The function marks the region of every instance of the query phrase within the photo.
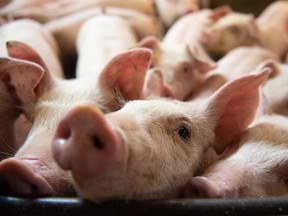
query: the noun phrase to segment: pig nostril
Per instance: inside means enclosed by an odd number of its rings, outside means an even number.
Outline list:
[[[97,136],[94,136],[92,137],[93,141],[95,147],[100,150],[104,149],[104,145]]]

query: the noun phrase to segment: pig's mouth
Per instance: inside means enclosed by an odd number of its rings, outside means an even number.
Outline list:
[[[1,186],[0,184],[1,190],[5,187],[4,193],[8,195],[15,195],[23,197],[33,197],[50,196],[54,194],[53,189],[49,183],[39,172],[37,167],[36,170],[32,168],[34,163],[36,162],[36,159],[31,158],[24,158],[21,160],[13,158],[8,158],[10,159],[3,160],[0,165],[0,178]],[[32,165],[31,167],[30,160],[32,160]]]

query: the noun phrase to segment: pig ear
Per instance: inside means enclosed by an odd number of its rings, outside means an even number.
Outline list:
[[[163,76],[162,72],[158,69],[150,69],[147,73],[144,84],[143,91],[143,98],[147,99],[148,98],[156,97],[160,97],[162,94],[164,86]]]
[[[271,71],[269,78],[270,80],[270,78],[274,78],[279,72],[278,62],[275,60],[271,59],[267,59],[263,61],[256,67],[256,68],[254,72],[254,73],[258,73],[264,69],[265,68],[269,68]]]
[[[46,66],[42,59],[36,51],[32,48],[26,44],[18,41],[7,41],[6,44],[8,55],[13,58],[24,60],[28,61],[33,62],[40,65],[41,66],[46,69]]]
[[[217,64],[212,60],[206,52],[201,46],[200,44],[194,43],[192,44],[194,45],[187,45],[186,49],[190,56],[195,59],[196,63],[196,66],[201,73],[205,73],[215,68],[216,68]]]
[[[138,43],[137,47],[143,48],[147,48],[153,50],[153,51],[159,49],[159,44],[158,39],[154,36],[151,35],[147,36],[144,38],[139,42]]]
[[[213,94],[209,100],[208,104],[207,109],[210,119],[215,121],[215,141],[213,145],[214,148],[217,153],[220,154],[225,150],[228,145],[238,140],[244,131],[252,121],[254,119],[257,107],[259,103],[259,88],[262,83],[266,80],[270,73],[270,70],[266,68],[257,74],[252,74],[238,78],[228,83],[223,86]]]
[[[32,62],[24,61],[11,58],[0,58],[0,78],[6,86],[8,91],[10,92],[12,96],[16,95],[17,99],[19,99],[21,103],[32,103],[36,101],[38,94],[38,86],[43,77],[44,73],[44,68]]]
[[[151,58],[151,52],[149,49],[141,48],[137,48],[135,49],[129,50],[119,54],[112,59],[106,66],[101,73],[99,79],[100,85],[102,88],[108,88],[114,95],[119,94],[125,99],[130,100],[140,99],[142,95],[142,91],[144,83],[145,76],[149,66]]]
[[[225,16],[232,11],[231,7],[227,6],[229,5],[223,5],[225,6],[221,6],[214,9],[211,13],[210,15],[209,13],[209,19],[213,22],[217,22],[217,21]]]

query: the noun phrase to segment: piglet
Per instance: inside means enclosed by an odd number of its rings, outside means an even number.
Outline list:
[[[204,9],[187,15],[182,17],[175,22],[167,32],[162,41],[169,44],[176,43],[192,43],[198,42],[203,45],[206,51],[215,57],[222,56],[231,50],[239,46],[258,44],[258,33],[255,22],[255,19],[253,15],[235,12],[231,10],[228,6],[223,6],[213,10],[211,9]]]
[[[93,17],[104,13],[110,15],[118,16],[126,20],[132,27],[137,37],[137,41],[149,35],[153,35],[156,37],[160,37],[161,33],[159,23],[156,18],[135,10],[126,8],[110,7],[111,6],[103,8],[99,7],[95,8],[91,8],[83,10],[58,18],[46,23],[44,26],[44,28],[51,32],[57,41],[61,50],[63,57],[66,58],[72,57],[76,55],[76,39],[80,28],[85,21]]]
[[[7,56],[6,46],[6,42],[12,40],[16,40],[21,42],[27,44],[37,51],[51,72],[58,77],[63,78],[64,74],[61,64],[60,59],[60,52],[57,43],[51,33],[44,28],[42,24],[33,20],[29,19],[21,19],[5,23],[5,24],[1,25],[0,32],[1,37],[0,40],[0,56]]]
[[[267,107],[259,108],[256,120],[249,127],[238,142],[231,146],[226,150],[218,161],[213,164],[204,172],[202,176],[193,177],[186,185],[183,194],[184,197],[195,198],[238,198],[276,196],[288,195],[287,178],[287,169],[288,161],[287,157],[288,151],[288,118],[280,115],[275,114]]]
[[[53,77],[42,59],[37,52],[27,45],[16,41],[10,41],[8,44],[8,53],[11,58],[1,58],[1,68],[6,77],[4,81],[6,88],[12,89],[9,94],[19,102],[19,106],[25,115],[33,124],[27,139],[18,151],[13,158],[4,159],[0,164],[0,180],[8,190],[8,194],[33,197],[46,196],[61,196],[74,194],[70,183],[69,176],[56,163],[52,157],[51,150],[51,141],[57,125],[62,116],[69,108],[78,104],[87,104],[97,107],[106,113],[120,108],[125,100],[140,99],[146,72],[150,62],[151,55],[151,51],[141,48],[127,51],[119,54],[109,61],[97,79],[88,77],[80,79],[61,80]],[[84,124],[80,121],[80,125]]]
[[[257,25],[259,29],[259,33],[261,44],[268,49],[274,52],[277,56],[283,60],[285,56],[288,52],[288,1],[275,1],[268,6],[259,16],[257,19]]]
[[[228,82],[241,76],[257,71],[261,70],[261,68],[268,67],[272,70],[272,72],[269,79],[273,77],[277,74],[279,69],[278,66],[279,62],[279,58],[275,54],[269,50],[263,47],[257,46],[242,46],[234,49],[230,51],[223,57],[217,61],[217,67],[205,75],[201,84],[200,87],[189,96],[189,100],[200,100],[207,97],[212,94],[223,85]]]
[[[202,83],[206,73],[216,67],[216,63],[208,56],[201,46],[196,46],[195,43],[193,47],[186,44],[169,44],[163,43],[158,39],[152,36],[148,36],[139,42],[137,46],[151,49],[153,51],[152,58],[152,70],[156,70],[149,73],[154,73],[154,77],[161,76],[155,81],[154,88],[157,96],[168,97],[180,100],[186,100],[188,96],[198,89]]]
[[[193,176],[200,165],[206,151],[212,146],[220,154],[231,143],[239,138],[253,119],[258,103],[258,89],[270,73],[264,69],[261,73],[244,76],[225,85],[204,103],[200,104],[165,99],[145,100],[135,100],[127,103],[118,111],[105,114],[93,106],[87,105],[77,106],[67,112],[58,124],[52,143],[52,150],[54,158],[62,169],[69,170],[73,179],[73,184],[80,197],[96,202],[113,198],[136,199],[147,199],[174,198],[180,196],[180,189]]]
[[[209,7],[209,1],[207,0],[180,0],[176,1],[166,0],[155,0],[155,5],[160,19],[164,25],[167,30],[177,19],[178,19],[184,15],[197,11],[205,7]]]
[[[108,15],[102,14],[89,19],[82,25],[79,31],[77,39],[77,45],[78,55],[76,73],[76,77],[91,76],[97,77],[109,61],[119,53],[128,49],[135,46],[137,42],[137,39],[132,27],[127,21],[122,18],[118,16]]]
[[[127,8],[142,12],[148,15],[152,16],[156,16],[156,10],[154,6],[154,0],[124,0],[126,1],[120,0],[88,0],[84,1],[72,0],[60,0],[54,1],[50,0],[50,2],[43,4],[22,8],[21,7],[16,9],[12,7],[7,9],[7,11],[5,6],[3,10],[4,11],[0,11],[0,15],[4,15],[8,14],[13,17],[29,17],[42,23],[45,23],[52,20],[74,13],[87,9],[91,8],[100,7],[112,7]],[[23,0],[18,0],[19,2]],[[10,5],[8,3],[7,7]]]

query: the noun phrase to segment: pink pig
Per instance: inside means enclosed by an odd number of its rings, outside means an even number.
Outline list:
[[[1,34],[0,43],[0,52],[2,57],[7,56],[6,47],[6,42],[10,40],[16,40],[27,44],[38,51],[41,57],[49,69],[55,75],[61,78],[64,77],[63,69],[62,68],[59,57],[60,53],[57,43],[50,32],[45,29],[41,24],[35,21],[28,19],[21,19],[2,24],[0,30],[0,36]]]
[[[138,40],[142,39],[144,37],[149,35],[153,35],[156,37],[160,37],[160,26],[156,18],[140,12],[130,9],[125,8],[105,7],[104,9],[99,7],[100,8],[92,8],[79,11],[53,20],[45,24],[44,28],[51,32],[57,41],[61,49],[62,55],[66,58],[72,57],[76,55],[76,39],[80,28],[84,22],[88,19],[93,17],[104,13],[110,15],[118,16],[126,20],[133,28]]]
[[[76,77],[91,76],[97,77],[98,75],[103,69],[109,61],[119,53],[128,49],[135,46],[137,42],[136,36],[130,24],[125,20],[118,16],[108,15],[102,14],[89,19],[82,25],[79,31],[77,39],[77,43],[78,57],[77,62]]]
[[[202,82],[204,78],[206,73],[216,67],[215,63],[206,53],[200,46],[189,46],[185,44],[170,44],[162,43],[156,38],[152,36],[148,36],[138,43],[138,47],[144,47],[153,50],[152,59],[152,67],[157,71],[152,71],[149,73],[154,73],[154,76],[158,76],[158,81],[159,82],[155,81],[154,88],[156,92],[159,91],[158,95],[161,96],[168,97],[180,100],[185,100],[191,94],[198,89]]]
[[[105,114],[93,106],[76,106],[65,114],[59,123],[52,144],[52,151],[55,159],[62,168],[70,171],[73,180],[73,184],[80,197],[97,202],[111,198],[142,199],[174,198],[179,196],[181,187],[198,171],[202,160],[209,147],[215,148],[218,153],[222,153],[229,144],[241,136],[243,132],[253,119],[258,103],[258,88],[262,84],[269,74],[268,70],[263,70],[262,73],[244,76],[225,85],[204,103],[200,104],[165,99],[145,100],[137,100],[126,103],[123,108],[115,112]]]
[[[283,59],[288,52],[288,1],[275,1],[268,6],[259,16],[257,19],[257,25],[259,29],[260,40],[262,45],[263,46],[272,51],[280,58]]]
[[[145,75],[150,62],[151,52],[146,49],[136,49],[120,53],[109,61],[97,79],[86,77],[81,79],[61,80],[53,77],[40,56],[31,47],[19,42],[13,41],[8,43],[8,53],[11,58],[1,58],[1,74],[5,74],[6,78],[3,80],[7,88],[13,89],[11,96],[18,100],[21,108],[26,116],[33,124],[32,128],[25,142],[13,158],[3,160],[0,164],[0,178],[6,185],[11,194],[17,195],[34,196],[52,196],[69,195],[73,192],[67,173],[61,170],[52,157],[50,144],[58,122],[69,108],[78,104],[87,104],[96,106],[104,112],[116,110],[122,105],[124,98],[127,100],[139,99],[141,96]]]
[[[231,10],[228,6],[223,6],[213,10],[209,9],[204,9],[187,15],[182,17],[175,22],[167,32],[163,39],[163,42],[168,44],[177,43],[193,43],[197,42],[201,44],[209,54],[216,56],[218,55],[222,56],[229,51],[239,46],[258,44],[258,33],[253,15],[235,12]]]
[[[184,15],[197,11],[205,7],[209,7],[209,0],[180,0],[176,1],[166,0],[155,0],[155,5],[157,9],[160,19],[166,28],[168,28],[178,19]]]
[[[269,79],[275,75],[279,70],[278,66],[279,60],[277,56],[274,53],[267,49],[259,46],[242,46],[234,49],[230,51],[223,57],[217,61],[217,68],[213,69],[213,70],[206,74],[201,85],[189,98],[191,100],[196,100],[205,98],[212,94],[219,88],[227,82],[240,77],[240,76],[244,75],[260,70],[265,67],[269,67],[272,71]]]
[[[183,197],[196,198],[240,198],[251,197],[282,196],[288,194],[287,181],[287,169],[288,161],[287,157],[288,151],[288,118],[283,116],[274,114],[266,107],[260,106],[256,120],[249,127],[238,142],[227,149],[218,161],[213,164],[204,172],[202,176],[193,177],[187,184],[183,193]],[[261,111],[264,114],[260,115]]]
[[[45,23],[54,19],[68,15],[74,13],[87,9],[95,7],[115,7],[132,9],[146,14],[152,16],[156,16],[156,10],[154,6],[154,0],[124,0],[126,1],[120,0],[88,0],[84,1],[72,0],[59,0],[55,1],[49,0],[51,1],[45,4],[32,5],[29,7],[21,7],[15,8],[13,7],[9,8],[9,4],[0,11],[0,15],[7,15],[14,17],[29,17],[38,21],[42,23]],[[21,0],[17,0],[20,2]]]

